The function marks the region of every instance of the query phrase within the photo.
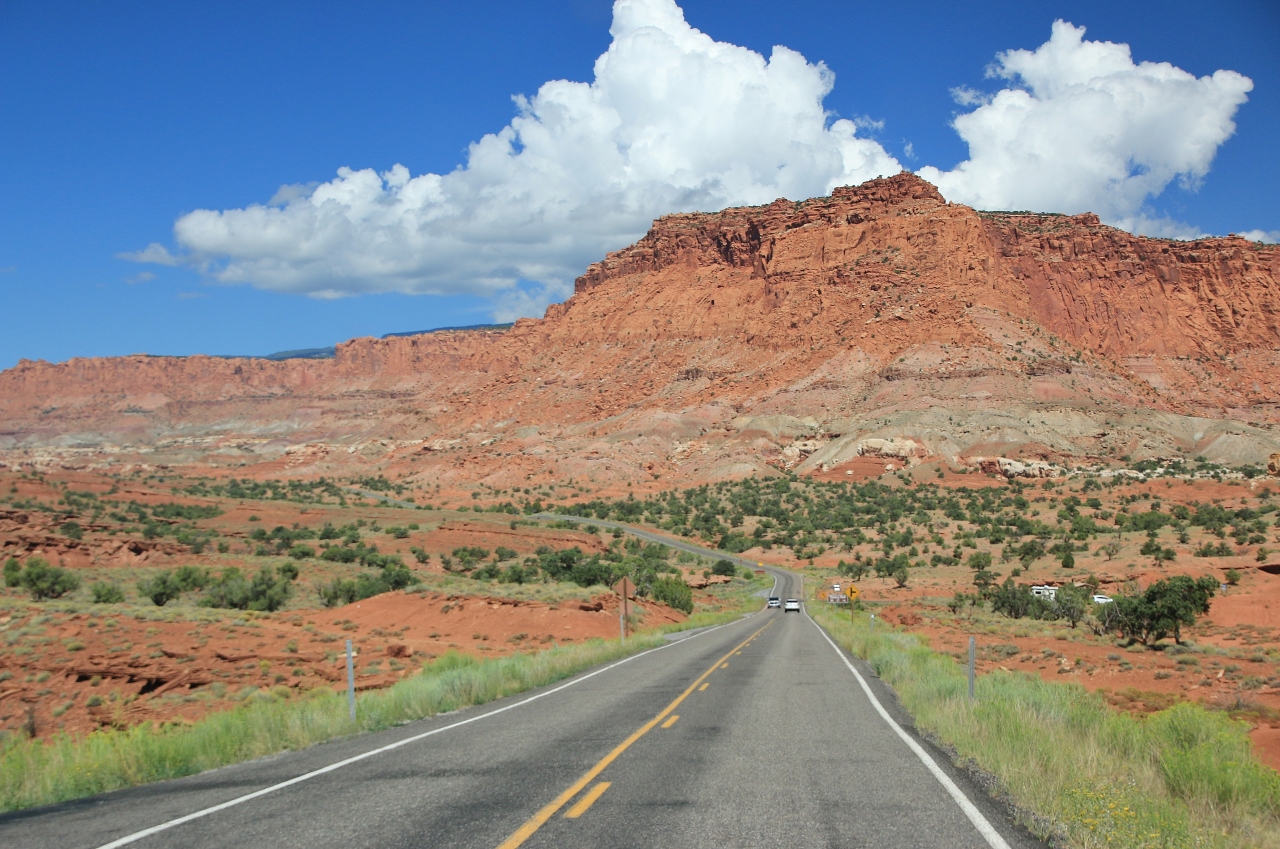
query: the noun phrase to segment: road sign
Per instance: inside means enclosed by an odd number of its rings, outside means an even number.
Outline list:
[[[634,597],[636,589],[633,583],[628,578],[623,577],[618,583],[614,585],[613,590],[620,596],[627,598]]]

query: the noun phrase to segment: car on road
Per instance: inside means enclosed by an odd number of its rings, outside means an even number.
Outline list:
[[[785,601],[783,608],[785,613],[793,611],[798,612],[800,611],[800,602],[796,599],[790,598]]]
[[[780,608],[782,605],[781,599],[778,597],[769,597],[767,603],[767,608]]]

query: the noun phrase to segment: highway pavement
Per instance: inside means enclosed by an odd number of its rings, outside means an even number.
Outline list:
[[[0,847],[486,847],[848,847],[1040,847],[937,751],[916,738],[892,695],[867,666],[837,648],[805,613],[764,610],[730,624],[705,630],[546,688],[389,730],[77,802],[0,816]],[[802,597],[798,576],[772,569],[778,595]]]

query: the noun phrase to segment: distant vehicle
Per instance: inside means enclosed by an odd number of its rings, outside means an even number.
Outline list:
[[[800,611],[800,603],[797,599],[791,598],[786,600],[784,607],[784,612],[789,612],[793,611],[798,612]]]
[[[767,608],[780,608],[782,605],[781,599],[777,597],[768,597]]]
[[[1037,596],[1051,600],[1056,600],[1056,587],[1045,585],[1035,585],[1030,588],[1032,595]]]
[[[1113,603],[1113,599],[1105,595],[1099,594],[1092,595],[1093,602],[1099,604],[1106,604]]]

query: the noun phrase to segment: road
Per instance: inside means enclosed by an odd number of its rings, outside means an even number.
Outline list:
[[[0,817],[0,845],[18,847],[503,847],[787,847],[1039,847],[937,752],[891,724],[910,727],[888,691],[864,665],[836,648],[806,614],[765,611],[701,632],[547,688],[386,731],[86,800]],[[801,596],[796,575],[773,569],[779,596]]]

